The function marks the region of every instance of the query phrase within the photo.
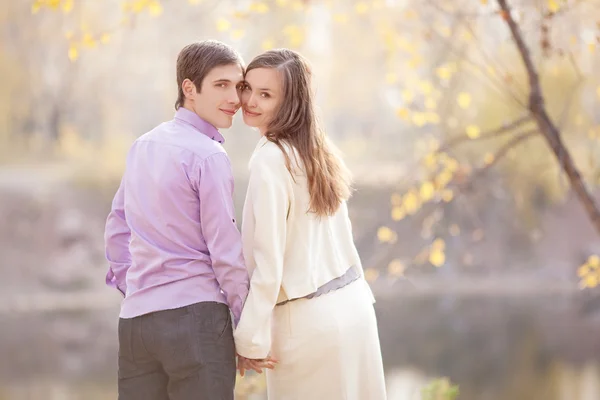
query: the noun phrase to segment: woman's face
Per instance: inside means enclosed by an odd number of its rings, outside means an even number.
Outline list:
[[[240,95],[243,113],[244,122],[249,126],[258,128],[262,135],[264,135],[270,123],[274,118],[281,101],[283,94],[283,84],[281,75],[277,70],[270,68],[256,68],[247,72],[245,78],[245,85],[243,85]]]

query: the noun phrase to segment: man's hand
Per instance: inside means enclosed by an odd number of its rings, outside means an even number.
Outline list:
[[[242,377],[245,375],[245,370],[253,370],[258,373],[262,373],[263,368],[274,369],[278,361],[270,356],[270,355],[263,359],[249,359],[242,356],[238,354],[238,365],[237,367]]]

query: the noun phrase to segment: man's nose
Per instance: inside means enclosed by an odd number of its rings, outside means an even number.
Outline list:
[[[227,99],[230,104],[239,104],[240,102],[240,98],[238,93],[235,89],[229,93],[228,94],[228,99]]]

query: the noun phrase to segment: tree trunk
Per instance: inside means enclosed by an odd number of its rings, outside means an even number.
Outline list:
[[[519,27],[514,20],[511,14],[511,9],[506,0],[497,0],[502,12],[502,16],[509,28],[527,71],[530,85],[530,90],[529,109],[538,126],[539,130],[552,150],[555,156],[569,180],[571,186],[585,210],[590,221],[599,235],[600,233],[600,212],[592,196],[588,190],[568,150],[561,139],[560,132],[549,116],[546,110],[537,72],[534,66],[528,49],[524,41]]]

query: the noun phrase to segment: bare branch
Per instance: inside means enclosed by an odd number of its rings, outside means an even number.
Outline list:
[[[463,54],[458,54],[458,53],[450,39],[442,36],[436,29],[432,29],[432,32],[434,32],[439,40],[444,44],[446,48],[457,55],[462,57],[463,60],[472,66],[488,80],[490,85],[501,95],[507,95],[519,106],[524,106],[523,101],[518,97],[519,93],[516,93],[509,89],[507,90],[505,83],[501,80],[495,79],[496,77],[488,72],[482,65],[472,60]],[[502,67],[499,67],[491,62],[491,58],[487,55],[481,46],[478,46],[478,49],[484,58],[491,67],[502,74],[506,74]],[[447,15],[450,13],[437,4],[432,0],[428,0],[428,4],[430,5],[439,12]],[[460,19],[459,26],[465,26],[473,36],[475,36],[472,29],[464,19]]]
[[[600,211],[588,190],[568,150],[561,139],[560,132],[549,116],[545,106],[537,71],[532,61],[530,53],[525,43],[519,27],[512,16],[510,7],[507,0],[497,0],[502,12],[502,17],[506,22],[526,68],[530,85],[530,94],[529,107],[540,131],[555,155],[563,170],[569,179],[571,186],[588,215],[589,220],[600,235]]]
[[[462,143],[467,141],[478,140],[483,140],[498,137],[511,132],[516,128],[531,120],[531,115],[532,114],[528,113],[510,123],[504,124],[500,127],[490,131],[485,132],[476,138],[473,139],[463,134],[455,137],[451,139],[446,142],[440,147],[439,151],[446,151],[455,146]]]
[[[488,170],[495,165],[503,158],[507,155],[510,150],[514,148],[521,143],[531,138],[540,132],[536,129],[532,129],[521,133],[516,136],[504,145],[495,153],[492,161],[488,163],[483,167],[475,171],[471,176],[476,179],[483,174]]]

